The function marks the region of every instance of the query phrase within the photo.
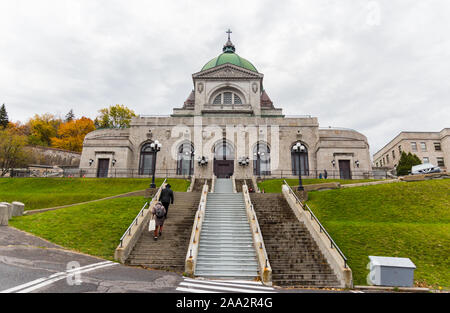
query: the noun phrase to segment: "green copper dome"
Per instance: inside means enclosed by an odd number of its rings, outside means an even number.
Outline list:
[[[228,63],[247,69],[251,71],[258,72],[256,68],[247,60],[232,52],[225,52],[210,61],[204,65],[201,71],[207,70],[214,67],[222,65]]]
[[[206,63],[203,67],[201,71],[207,70],[224,64],[229,63],[246,69],[251,71],[258,72],[256,68],[254,67],[252,63],[236,54],[234,45],[231,42],[229,37],[227,43],[224,45],[222,54]]]

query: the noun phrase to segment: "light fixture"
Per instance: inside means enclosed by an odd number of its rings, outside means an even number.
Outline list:
[[[293,147],[294,152],[305,152],[306,148],[304,145],[299,142],[297,142]]]
[[[331,161],[333,167],[335,167],[336,161],[334,160]]]
[[[115,165],[117,161],[118,160],[114,159],[112,161],[112,166],[116,166]]]
[[[241,156],[238,160],[238,164],[242,166],[246,166],[249,165],[249,158],[244,156],[242,158]]]
[[[356,160],[355,163],[355,165],[359,168],[360,163],[359,160]]]
[[[199,165],[202,166],[206,166],[208,163],[208,158],[204,156],[200,157],[199,156],[197,160]]]
[[[90,159],[89,162],[89,166],[91,166],[93,164],[94,160],[92,159]]]

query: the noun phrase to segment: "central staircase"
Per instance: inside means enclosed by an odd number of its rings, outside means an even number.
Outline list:
[[[194,275],[202,277],[215,278],[250,279],[255,279],[258,275],[258,267],[255,254],[250,226],[247,217],[243,194],[241,193],[234,193],[231,179],[217,179],[215,182],[214,193],[208,193],[204,219],[200,236],[198,257]]]

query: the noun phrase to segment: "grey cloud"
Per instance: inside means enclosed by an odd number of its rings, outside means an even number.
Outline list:
[[[108,1],[107,5],[102,1],[36,1],[19,0],[0,2],[0,11],[5,12],[0,20],[0,103],[5,102],[11,119],[24,121],[36,113],[49,112],[64,115],[73,107],[76,114],[94,118],[100,108],[117,103],[125,104],[140,114],[170,114],[173,107],[181,106],[192,88],[191,74],[200,70],[205,63],[219,54],[226,39],[225,30],[229,27],[233,30],[232,39],[240,55],[248,59],[265,75],[264,86],[272,100],[288,114],[310,114],[318,117],[321,125],[353,128],[368,136],[372,154],[402,130],[438,131],[449,124],[450,117],[449,104],[450,40],[447,34],[449,23],[446,13],[450,8],[448,1],[414,2],[398,0],[368,1],[227,1],[226,5],[211,1]],[[418,113],[426,108],[427,114]]]

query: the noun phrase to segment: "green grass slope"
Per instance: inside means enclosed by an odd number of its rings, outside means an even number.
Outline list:
[[[73,250],[107,259],[113,260],[115,249],[118,245],[121,237],[138,213],[146,201],[143,197],[127,197],[100,201],[37,214],[28,216],[16,217],[10,220],[10,225],[48,240],[54,243]]]
[[[270,179],[258,183],[258,187],[261,191],[263,188],[266,193],[281,193],[281,187],[284,183],[284,179]],[[318,184],[323,183],[338,182],[341,184],[352,184],[356,183],[376,181],[377,180],[371,179],[350,180],[338,179],[302,179],[303,185]],[[298,179],[286,179],[286,182],[291,186],[298,186]]]
[[[415,274],[415,286],[450,287],[450,180],[434,180],[430,181],[403,183],[397,183],[324,191],[310,192],[308,204],[336,242],[349,260],[349,264],[353,271],[355,285],[366,285],[366,277],[369,272],[366,268],[369,255],[399,257],[409,257],[417,267]]]
[[[134,191],[142,190],[149,187],[151,179],[123,178],[0,178],[0,201],[10,202],[15,201],[24,202],[26,210],[47,208],[89,201]],[[186,191],[191,181],[181,179],[167,179],[174,191]],[[156,181],[157,187],[165,180],[159,177]]]

